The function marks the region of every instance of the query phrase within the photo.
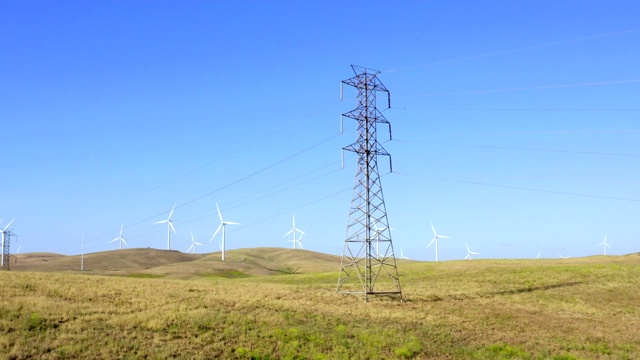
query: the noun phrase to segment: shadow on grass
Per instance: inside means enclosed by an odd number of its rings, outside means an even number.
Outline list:
[[[579,285],[584,282],[574,281],[572,282],[565,282],[561,283],[537,286],[528,286],[515,289],[507,290],[485,292],[481,292],[466,294],[463,293],[459,294],[449,294],[445,295],[431,294],[423,297],[413,299],[418,302],[428,302],[453,301],[472,300],[482,298],[490,298],[498,296],[513,295],[538,291],[548,290],[573,286]],[[411,299],[407,299],[407,301],[414,301]]]

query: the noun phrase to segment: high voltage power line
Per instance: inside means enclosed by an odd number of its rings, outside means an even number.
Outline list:
[[[267,197],[322,178],[338,171],[342,171],[340,168],[304,181],[281,190],[272,192],[261,197],[246,201],[244,203],[228,208],[231,209],[239,207]],[[267,189],[246,197],[255,196],[271,189],[279,187],[306,176],[340,163],[340,161],[335,161],[304,174],[280,183]],[[97,241],[101,241],[111,235],[112,231],[109,231],[85,241],[85,243],[92,243]],[[129,228],[152,220],[165,213],[161,213],[157,214],[127,225]],[[165,230],[154,230],[150,231],[144,230],[137,231],[146,231],[145,233],[135,236],[129,236],[128,239],[135,239],[142,236],[157,233]],[[186,221],[175,222],[178,226],[182,225],[205,218],[207,216],[203,216],[184,222]],[[207,210],[191,215],[191,217],[206,213],[214,212],[213,208],[212,210]],[[246,178],[247,177],[233,182],[234,184]],[[185,206],[185,204],[175,207],[178,208]],[[224,188],[232,185],[229,184],[223,187]],[[237,198],[236,200],[231,202],[231,203],[239,201]],[[255,175],[262,171],[254,172]],[[136,234],[135,230],[132,234]],[[190,217],[185,218],[190,220]],[[239,227],[244,228],[245,226]]]
[[[496,93],[520,91],[536,90],[555,89],[574,87],[586,87],[591,86],[612,85],[619,84],[640,83],[640,80],[636,79],[632,79],[630,80],[621,80],[597,82],[578,83],[535,86],[521,87],[498,89],[479,90],[461,91],[454,92],[434,93],[407,95],[399,95],[398,98],[421,97],[441,96],[454,95],[464,95],[479,94]]]
[[[340,102],[336,101],[319,109],[304,117],[255,140],[243,146],[215,159],[208,162],[196,168],[190,170],[162,183],[118,201],[90,212],[60,223],[46,229],[33,231],[31,234],[35,234],[78,221],[106,210],[122,204],[151,192],[176,181],[223,160],[243,151],[295,125],[316,115],[319,113],[332,107]],[[150,217],[151,218],[157,217],[165,212],[161,212]],[[333,134],[330,139],[332,139],[340,135],[338,134]],[[314,146],[303,150],[302,152],[309,150]],[[297,156],[299,154],[295,154],[287,159]],[[325,139],[324,142],[331,140]],[[183,203],[181,206],[187,205]],[[149,220],[145,218],[143,221]],[[284,162],[286,159],[279,162]]]
[[[640,202],[640,199],[636,199],[616,197],[586,194],[551,190],[516,186],[495,184],[477,181],[456,179],[444,177],[427,175],[415,174],[400,172],[394,172],[394,174],[405,176],[423,178],[470,184],[502,188],[527,191],[549,193],[554,194],[575,196],[582,197],[621,201],[632,202]]]
[[[622,112],[629,111],[640,111],[640,108],[461,108],[439,107],[415,107],[392,107],[389,109],[398,110],[415,110],[450,111],[502,111],[506,112],[513,111],[570,111],[582,112],[606,112],[611,111],[615,112],[618,111]]]
[[[452,59],[439,61],[428,63],[385,70],[384,72],[394,72],[404,70],[413,69],[430,66],[475,59],[524,51],[561,45],[588,40],[613,36],[632,33],[639,32],[640,28],[632,29],[595,35],[560,41],[551,42],[543,44],[524,47],[481,54],[468,56]]]
[[[465,144],[449,143],[437,142],[421,141],[405,140],[393,139],[394,142],[412,143],[436,145],[453,146],[458,147],[481,148],[487,149],[510,150],[537,152],[565,153],[570,154],[592,155],[611,156],[640,157],[640,154],[626,153],[611,153],[603,152],[583,151],[548,149],[530,148],[510,147],[487,145],[475,145]]]

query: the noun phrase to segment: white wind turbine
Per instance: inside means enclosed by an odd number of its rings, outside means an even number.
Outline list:
[[[3,228],[1,236],[2,236],[1,247],[0,249],[4,249],[5,247],[5,241],[9,241],[6,238],[6,236],[9,232],[7,230],[12,223],[15,219],[13,219]],[[4,252],[3,250],[0,265],[0,266],[4,267],[5,259],[4,254]],[[6,259],[8,262],[9,260],[10,259]]]
[[[222,217],[218,204],[216,202],[216,205],[219,216],[221,222],[219,226],[211,238],[210,241],[211,242],[222,228],[222,239],[221,248],[222,256],[221,260],[224,261],[225,259],[225,231],[226,225],[239,225],[239,223],[233,222],[225,222]]]
[[[559,257],[563,259],[567,259],[569,257],[564,256],[558,252]]]
[[[168,229],[168,245],[167,249],[170,250],[170,236],[172,229],[175,235],[176,234],[177,234],[173,226],[171,219],[173,212],[175,208],[176,204],[175,203],[169,215],[168,219],[156,222],[153,224],[158,224],[167,223]]]
[[[536,259],[540,259],[539,258],[541,254],[541,251],[539,251],[536,257]]]
[[[411,260],[403,255],[402,247],[400,250],[401,253],[400,256],[401,259],[409,260]]]
[[[123,225],[122,223],[120,232],[119,237],[116,238],[109,242],[111,243],[117,241],[119,241],[119,248],[122,249],[122,245],[123,243],[128,246],[128,245],[122,235],[123,229]]]
[[[193,233],[191,233],[192,243],[190,247],[188,248],[187,253],[191,250],[193,249],[193,254],[196,254],[196,250],[197,246],[203,246],[203,244],[196,242],[195,242],[194,238]]]
[[[441,238],[445,239],[449,239],[449,237],[437,234],[433,225],[432,223],[431,225],[432,229],[434,236],[434,237],[427,247],[428,249],[431,245],[431,244],[435,242],[436,258],[436,263],[438,260],[438,239]]]
[[[465,243],[467,250],[467,257],[466,255],[465,260],[468,260],[472,258],[472,255],[480,255],[480,253],[478,253],[470,251],[470,250],[467,243]]]
[[[289,240],[293,242],[293,249],[296,249],[298,244],[302,250],[304,248],[303,247],[300,240],[301,240],[302,236],[306,234],[306,233],[301,230],[297,229],[295,225],[295,215],[293,215],[293,228],[283,236],[283,238],[287,236],[292,233],[293,233],[293,240]],[[297,238],[297,237],[297,233],[299,233],[301,237]]]
[[[379,248],[380,236],[384,231],[388,230],[390,231],[395,229],[391,228],[385,228],[387,227],[382,228],[378,228],[377,224],[379,223],[376,221],[374,221],[374,229],[373,229],[376,235],[376,256],[379,260],[380,257],[379,254]]]
[[[607,242],[607,235],[605,235],[604,241],[601,243],[597,245],[599,246],[603,246],[604,253],[605,257],[607,255],[606,250],[607,246],[608,247],[610,248],[609,244]]]

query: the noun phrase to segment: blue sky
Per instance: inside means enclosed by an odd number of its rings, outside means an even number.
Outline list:
[[[227,249],[292,245],[281,237],[291,228],[291,217],[295,212],[297,226],[308,234],[301,240],[306,249],[341,255],[357,163],[349,156],[341,169],[341,148],[356,141],[355,123],[345,118],[345,133],[340,135],[340,115],[356,107],[355,90],[346,86],[344,101],[339,100],[339,82],[353,76],[351,63],[380,70],[379,78],[391,92],[392,108],[383,112],[392,125],[394,140],[383,145],[393,155],[394,173],[380,160],[384,192],[396,252],[417,260],[434,260],[430,223],[452,239],[440,241],[440,260],[464,259],[466,243],[483,258],[521,258],[595,255],[603,251],[596,246],[607,234],[611,254],[638,252],[640,201],[639,175],[640,9],[635,1],[435,1],[415,2],[273,1],[1,1],[0,6],[0,130],[3,136],[0,218],[11,219],[22,252],[46,251],[78,255],[83,234],[87,253],[112,249],[122,223],[128,246],[166,248],[166,227],[152,223],[165,219],[175,202],[173,248],[184,251],[190,246],[190,233],[206,245],[199,252],[218,251],[217,242],[208,242],[219,223],[214,205],[218,202],[226,220],[242,223],[227,229]]]

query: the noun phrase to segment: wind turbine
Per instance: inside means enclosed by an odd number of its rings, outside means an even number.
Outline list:
[[[239,225],[239,223],[233,222],[225,222],[222,217],[218,204],[217,202],[216,205],[219,216],[221,222],[219,226],[211,238],[210,241],[211,242],[222,228],[222,239],[221,248],[222,256],[221,260],[224,261],[225,259],[225,231],[226,225]]]
[[[123,229],[123,225],[122,223],[120,233],[119,237],[118,237],[113,240],[109,242],[111,243],[117,241],[119,241],[120,245],[120,249],[122,249],[122,243],[123,243],[128,246],[128,245],[122,235]]]
[[[174,234],[177,234],[173,226],[171,219],[171,217],[175,208],[176,204],[175,203],[169,215],[168,219],[156,222],[153,224],[158,224],[167,223],[168,229],[168,248],[166,249],[170,250],[170,238],[171,230],[173,230]]]
[[[540,259],[539,258],[541,254],[541,251],[539,251],[536,257],[536,259]]]
[[[564,256],[558,252],[559,257],[563,259],[564,259],[568,258]]]
[[[432,230],[434,234],[434,237],[427,247],[428,249],[431,245],[431,244],[435,242],[436,258],[436,263],[438,260],[438,239],[441,238],[445,239],[449,239],[449,237],[437,234],[433,225],[434,224],[431,224]]]
[[[298,244],[300,247],[300,249],[303,249],[302,245],[300,240],[305,233],[301,230],[297,229],[295,225],[295,215],[293,215],[293,228],[283,236],[283,238],[292,233],[293,233],[293,240],[289,240],[293,242],[293,249],[296,249]],[[297,233],[300,233],[300,238],[296,238]]]
[[[472,255],[480,255],[480,253],[478,253],[470,251],[470,250],[467,243],[465,243],[466,247],[468,252],[466,258],[465,256],[465,260],[467,260],[471,259]]]
[[[604,253],[605,257],[607,255],[606,250],[607,246],[608,247],[610,248],[609,244],[607,242],[607,235],[605,235],[604,241],[601,243],[597,245],[599,246],[603,246]]]
[[[5,259],[4,249],[5,249],[5,241],[8,241],[5,236],[11,231],[6,231],[15,219],[13,219],[3,228],[2,233],[2,239],[0,251],[2,251],[2,256],[0,265],[3,269],[5,265],[5,260],[7,261],[7,264],[9,264],[9,259]]]
[[[390,231],[396,229],[390,228],[385,228],[387,227],[382,228],[378,228],[377,226],[378,222],[376,221],[374,221],[373,229],[376,235],[376,257],[379,258],[379,246],[380,236],[384,231],[388,230]]]
[[[400,256],[401,259],[409,260],[411,260],[403,255],[402,247],[400,250],[401,253]]]
[[[194,238],[193,233],[191,233],[192,243],[188,250],[186,251],[189,252],[192,248],[193,250],[193,254],[196,254],[196,247],[199,246],[203,246],[203,244],[196,242],[195,242]]]

